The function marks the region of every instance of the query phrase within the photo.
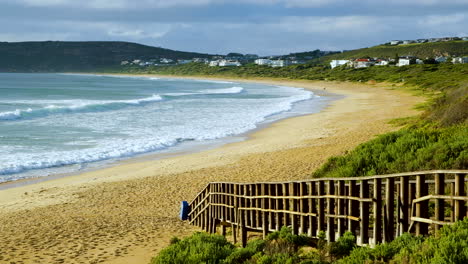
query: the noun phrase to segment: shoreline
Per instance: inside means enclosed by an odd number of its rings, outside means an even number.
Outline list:
[[[318,113],[327,107],[332,101],[340,99],[340,95],[327,92],[319,89],[319,87],[313,88],[305,88],[298,86],[293,87],[310,91],[315,95],[327,98],[326,102],[317,102],[320,106],[317,107],[318,111],[310,109],[308,113],[294,114],[288,114],[296,109],[298,104],[304,101],[295,102],[290,110],[272,115],[268,117],[262,122],[256,124],[256,128],[250,130],[243,133],[205,141],[191,142],[184,142],[180,144],[172,146],[167,149],[143,153],[128,157],[124,157],[100,161],[74,164],[63,166],[65,168],[80,165],[85,165],[85,169],[80,169],[75,171],[51,173],[47,175],[0,182],[0,191],[3,190],[20,187],[63,178],[101,170],[112,167],[130,163],[149,161],[154,161],[184,155],[197,153],[221,147],[225,145],[245,141],[249,139],[253,134],[263,129],[267,128],[273,124],[289,118]],[[193,76],[187,77],[178,76],[119,74],[94,74],[90,73],[84,75],[113,76],[132,77],[136,76],[143,77],[155,77],[167,79],[197,80],[216,81],[224,81],[246,83],[254,83],[277,86],[268,81],[249,80],[223,79],[204,77],[197,77]],[[75,73],[66,73],[70,75]],[[313,101],[310,99],[305,101]],[[282,115],[284,117],[277,117]]]
[[[59,179],[0,191],[0,234],[0,242],[3,246],[0,250],[0,261],[14,261],[52,263],[146,263],[162,248],[168,245],[171,237],[176,236],[183,237],[198,229],[178,220],[177,216],[180,200],[190,200],[210,181],[250,182],[255,181],[278,181],[304,179],[330,157],[342,154],[380,134],[399,129],[387,123],[391,119],[419,114],[412,106],[425,100],[385,84],[366,84],[306,81],[258,80],[265,83],[298,87],[325,87],[328,92],[347,96],[333,102],[319,113],[283,119],[253,133],[246,141],[227,144],[215,149],[159,160],[130,163]]]

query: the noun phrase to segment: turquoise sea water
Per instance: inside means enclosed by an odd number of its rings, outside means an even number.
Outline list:
[[[141,154],[162,151],[189,141],[204,142],[240,134],[256,128],[260,124],[283,117],[317,111],[324,105],[324,98],[315,96],[312,92],[297,88],[255,84],[215,81],[137,77],[53,74],[12,74],[0,73],[0,182],[47,175],[52,173],[77,171],[84,168],[88,164],[101,161],[117,160]]]

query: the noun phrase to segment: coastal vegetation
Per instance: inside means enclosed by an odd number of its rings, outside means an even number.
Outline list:
[[[89,41],[77,42],[55,41],[39,41],[37,42],[0,42],[0,72],[64,72],[75,71],[79,72],[92,71],[97,71],[120,65],[121,61],[131,59],[149,59],[162,57],[172,59],[190,59],[195,57],[204,58],[209,58],[213,55],[190,52],[185,52],[143,45],[135,43],[114,41]]]
[[[413,236],[409,234],[405,234],[386,244],[379,244],[373,248],[356,246],[356,239],[351,232],[347,232],[335,242],[328,244],[322,231],[316,240],[302,235],[293,235],[290,228],[284,226],[280,231],[269,234],[265,240],[259,239],[251,240],[245,248],[237,247],[229,242],[222,236],[216,234],[196,233],[189,237],[182,240],[174,238],[171,245],[162,251],[152,260],[151,264],[177,263],[216,263],[231,264],[250,263],[273,264],[328,264],[332,263],[345,264],[380,263],[408,263],[429,264],[446,263],[459,264],[468,262],[468,217],[464,220],[457,222],[453,225],[444,226],[438,233],[429,237]]]
[[[466,41],[457,41],[440,42],[428,43],[416,43],[396,46],[387,44],[388,45],[381,45],[365,48],[347,51],[320,58],[318,61],[327,62],[337,59],[351,59],[371,57],[390,58],[394,58],[396,54],[403,56],[413,56],[421,58],[430,58],[438,56],[464,56],[468,55],[468,46]]]

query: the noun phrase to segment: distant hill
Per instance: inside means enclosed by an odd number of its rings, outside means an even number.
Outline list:
[[[418,57],[423,59],[427,57],[444,56],[463,56],[468,55],[468,41],[452,41],[448,42],[439,42],[431,43],[411,44],[394,46],[388,45],[381,45],[372,47],[353,50],[325,56],[320,58],[320,62],[328,62],[335,59],[352,59],[369,57],[390,58],[394,58],[396,55],[403,56],[409,55]]]
[[[132,43],[126,42],[74,42],[52,41],[46,41],[42,42],[0,42],[0,72],[56,72],[79,71],[95,71],[119,65],[121,61],[126,60],[141,59],[145,60],[161,58],[178,59],[190,59],[195,57],[204,58],[209,58],[213,55],[188,52],[184,52]]]

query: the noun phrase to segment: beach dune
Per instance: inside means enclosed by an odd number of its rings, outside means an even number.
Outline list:
[[[394,118],[411,116],[419,113],[413,107],[424,100],[389,84],[365,84],[303,81],[249,80],[248,82],[259,82],[298,87],[342,95],[344,98],[334,101],[325,109],[319,113],[285,119],[270,125],[249,135],[246,141],[228,144],[218,148],[194,153],[184,153],[156,160],[130,160],[108,168],[38,183],[0,190],[0,263],[147,263],[162,248],[168,245],[172,236],[187,236],[197,229],[177,219],[180,201],[192,199],[209,181],[243,182],[297,180],[306,178],[332,155],[340,155],[379,134],[399,129],[387,122]]]

